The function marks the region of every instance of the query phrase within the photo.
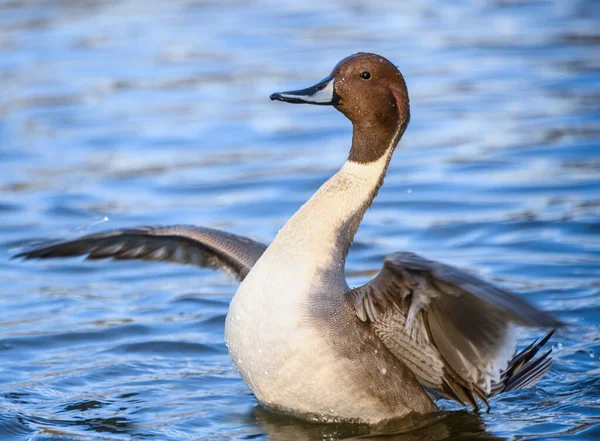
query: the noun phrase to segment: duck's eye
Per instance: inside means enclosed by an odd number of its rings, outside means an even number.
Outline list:
[[[367,71],[365,71],[360,74],[361,78],[365,80],[369,80],[371,77],[371,73]]]

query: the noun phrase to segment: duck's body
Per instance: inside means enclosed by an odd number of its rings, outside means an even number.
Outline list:
[[[233,360],[242,376],[259,400],[270,407],[326,419],[348,419],[374,422],[413,411],[427,411],[435,408],[431,398],[416,381],[412,374],[358,318],[346,296],[349,291],[344,272],[346,254],[357,227],[380,184],[389,158],[384,156],[373,164],[360,164],[349,161],[288,221],[242,283],[231,303],[225,330],[226,340]]]
[[[89,258],[165,260],[223,269],[243,280],[231,303],[225,329],[227,345],[240,374],[261,403],[272,409],[323,420],[352,420],[373,424],[413,412],[430,412],[436,408],[428,389],[473,408],[500,392],[531,386],[551,367],[547,352],[536,360],[532,359],[549,337],[514,356],[514,325],[556,327],[560,323],[519,298],[454,268],[407,253],[394,253],[386,257],[383,269],[371,282],[352,290],[347,284],[344,272],[346,257],[360,222],[382,184],[391,156],[409,121],[408,95],[403,77],[392,63],[375,54],[357,54],[341,61],[323,82],[304,90],[274,94],[270,98],[288,102],[333,105],[354,123],[353,141],[348,160],[283,227],[269,247],[239,236],[210,229],[183,226],[110,231],[21,253],[29,259],[87,254]]]

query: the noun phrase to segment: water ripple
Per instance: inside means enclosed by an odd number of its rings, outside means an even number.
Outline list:
[[[310,84],[324,76],[339,59],[358,50],[380,52],[400,65],[411,91],[412,119],[382,189],[359,232],[346,266],[351,286],[373,277],[386,253],[406,249],[468,269],[522,295],[569,324],[553,338],[555,361],[549,375],[534,389],[498,396],[489,415],[458,411],[448,403],[435,415],[396,422],[385,429],[393,440],[595,440],[600,438],[600,173],[599,3],[592,0],[480,1],[414,0],[401,7],[393,0],[315,2],[260,0],[243,2],[130,0],[72,2],[68,0],[0,2],[0,280],[0,440],[235,439],[309,440],[374,439],[377,434],[363,426],[307,424],[260,408],[230,363],[223,339],[225,314],[236,284],[222,275],[189,267],[132,262],[87,262],[80,259],[23,263],[9,258],[28,245],[118,227],[153,224],[189,223],[227,229],[268,243],[291,215],[345,160],[351,131],[343,117],[327,109],[299,106],[279,107],[268,100],[269,93]],[[524,330],[519,343],[526,344],[537,333]]]

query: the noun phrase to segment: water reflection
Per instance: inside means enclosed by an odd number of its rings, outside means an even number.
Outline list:
[[[481,418],[477,413],[465,411],[444,412],[428,415],[415,415],[399,420],[389,422],[382,426],[375,428],[359,425],[306,423],[290,417],[271,413],[258,405],[254,410],[254,416],[271,441],[295,441],[299,440],[314,441],[326,441],[357,439],[366,440],[384,439],[392,441],[432,441],[439,440],[454,441],[474,439],[492,441],[505,439],[488,433]]]

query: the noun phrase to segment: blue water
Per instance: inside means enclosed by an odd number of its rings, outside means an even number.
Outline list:
[[[535,389],[507,394],[493,400],[489,415],[447,409],[434,415],[409,419],[396,427],[394,440],[536,439],[600,440],[600,4],[592,0],[519,1],[276,1],[42,0],[1,1],[0,6],[0,441],[155,439],[160,440],[347,440],[368,432],[367,427],[314,425],[262,411],[230,363],[223,339],[224,316],[237,284],[222,274],[183,266],[137,262],[86,262],[79,259],[22,262],[9,257],[31,244],[124,226],[189,223],[225,229],[268,243],[284,222],[345,160],[350,140],[350,124],[331,108],[286,105],[268,101],[271,92],[310,85],[327,75],[338,59],[360,50],[378,52],[398,64],[408,81],[413,119],[393,160],[386,183],[364,221],[348,261],[351,286],[367,281],[388,253],[405,249],[470,270],[524,297],[569,324],[553,338],[555,364]],[[526,329],[518,340],[524,345],[540,333]]]

